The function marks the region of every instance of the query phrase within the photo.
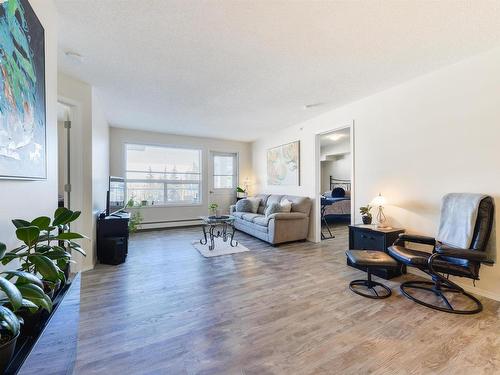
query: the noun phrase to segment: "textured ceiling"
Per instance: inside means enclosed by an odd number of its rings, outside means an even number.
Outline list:
[[[56,0],[60,14],[59,61],[61,71],[96,86],[103,101],[108,119],[115,126],[182,134],[208,136],[250,141],[264,135],[271,135],[270,131],[288,126],[315,116],[325,111],[374,93],[430,71],[500,45],[500,1],[269,1],[193,1],[143,0],[139,1],[89,0]],[[84,56],[83,63],[68,58],[63,51],[76,51]],[[326,103],[306,110],[303,105],[318,102]]]

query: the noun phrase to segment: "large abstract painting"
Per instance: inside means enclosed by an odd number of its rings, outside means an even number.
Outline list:
[[[0,178],[27,179],[46,179],[46,119],[45,96],[45,50],[44,29],[32,8],[28,0],[0,0],[0,71],[1,75],[0,90]]]
[[[267,173],[268,185],[294,185],[298,186],[300,182],[300,145],[299,141],[294,142],[279,146],[268,150],[267,155]]]

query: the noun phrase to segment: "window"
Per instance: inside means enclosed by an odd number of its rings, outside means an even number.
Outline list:
[[[213,153],[213,185],[214,189],[232,189],[236,188],[237,173],[236,162],[236,154],[217,154]]]
[[[201,203],[201,150],[181,148],[132,144],[126,144],[126,169],[127,197],[134,200],[135,204],[148,205],[156,205],[197,204]]]

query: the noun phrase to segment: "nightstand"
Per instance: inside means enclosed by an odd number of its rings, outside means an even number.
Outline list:
[[[373,250],[382,251],[387,253],[387,248],[393,244],[400,234],[405,232],[405,230],[400,228],[377,228],[376,225],[351,225],[349,228],[349,249],[354,250]],[[399,276],[406,271],[404,267],[399,268],[378,268],[373,270],[372,273],[385,279],[390,279]],[[348,258],[347,263],[348,265],[366,272],[364,267],[353,265]]]

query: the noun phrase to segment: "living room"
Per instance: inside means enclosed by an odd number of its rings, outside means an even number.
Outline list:
[[[30,373],[235,374],[500,373],[499,343],[500,275],[496,248],[499,146],[500,2],[342,1],[166,1],[122,2],[45,0],[0,0],[2,95],[0,99],[0,194],[4,197],[0,217],[1,293],[0,366],[4,374]],[[343,170],[321,167],[326,163],[343,163]],[[342,143],[342,151],[324,151]]]

